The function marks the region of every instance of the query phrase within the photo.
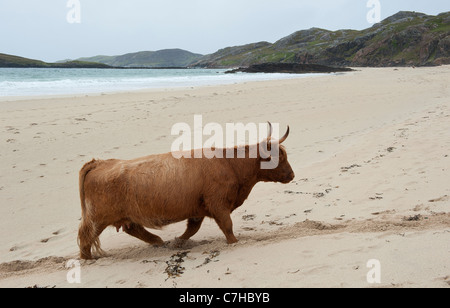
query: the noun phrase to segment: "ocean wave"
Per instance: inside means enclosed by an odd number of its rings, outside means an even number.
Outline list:
[[[20,72],[14,71],[14,78],[8,79],[8,75],[0,71],[0,96],[58,95],[75,94],[84,94],[108,92],[162,88],[190,87],[239,83],[250,81],[256,81],[293,78],[298,78],[300,75],[282,74],[246,74],[242,73],[234,74],[223,74],[224,70],[135,70],[118,70],[114,72],[110,70],[96,70],[92,71],[78,70],[53,71],[45,69],[42,71],[36,70],[30,71],[26,74],[22,74],[24,78],[17,77]]]

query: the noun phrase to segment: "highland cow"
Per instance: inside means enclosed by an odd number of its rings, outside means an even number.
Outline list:
[[[197,233],[205,217],[213,218],[224,234],[229,245],[238,241],[233,233],[231,213],[245,202],[254,186],[259,182],[271,182],[290,183],[294,178],[294,173],[288,161],[285,147],[280,145],[289,136],[289,126],[285,135],[279,140],[272,140],[272,129],[269,122],[270,130],[267,138],[255,145],[235,146],[234,151],[244,151],[248,154],[252,147],[257,147],[257,157],[236,158],[176,158],[170,153],[149,156],[131,160],[94,160],[84,165],[80,172],[79,182],[82,216],[78,237],[81,259],[91,259],[93,251],[101,253],[99,237],[105,228],[113,226],[152,245],[160,245],[164,243],[161,238],[149,232],[145,228],[159,229],[170,224],[187,220],[187,229],[179,239],[187,240]],[[261,169],[260,161],[269,160],[272,147],[277,147],[279,156],[278,165],[275,169]],[[213,150],[203,148],[204,152]]]

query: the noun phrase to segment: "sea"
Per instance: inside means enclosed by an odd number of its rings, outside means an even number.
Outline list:
[[[277,73],[271,74],[259,73],[255,74],[247,73],[225,74],[226,69],[78,69],[36,68],[0,68],[0,97],[29,96],[64,95],[81,94],[93,94],[152,89],[207,86],[241,83],[252,81],[277,80],[312,76],[321,74],[306,74],[302,75]]]

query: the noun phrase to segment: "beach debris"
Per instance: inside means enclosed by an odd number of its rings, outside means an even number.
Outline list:
[[[395,147],[388,147],[386,150],[389,152],[393,152],[395,149]]]
[[[449,200],[449,196],[448,195],[444,195],[444,196],[437,198],[429,200],[428,201],[428,202],[433,203],[441,201],[445,201]]]
[[[369,197],[370,200],[380,200],[384,198],[382,197],[380,197],[384,194],[382,193],[377,193],[376,192],[375,197]]]
[[[157,264],[160,262],[163,262],[160,260],[142,260],[141,263],[144,264],[152,263]]]
[[[243,217],[241,218],[245,221],[251,221],[255,219],[256,217],[256,215],[252,214],[248,215],[241,216]]]
[[[210,252],[209,253],[208,257],[205,258],[204,262],[196,267],[197,268],[199,268],[211,262],[217,262],[220,260],[213,260],[216,258],[220,255],[220,251],[218,250],[214,250]],[[209,252],[204,252],[204,254],[207,254]]]
[[[313,197],[316,198],[320,198],[325,196],[325,194],[320,192],[321,193],[313,193]]]
[[[184,261],[184,259],[188,254],[191,251],[186,251],[182,252],[179,252],[171,256],[170,260],[166,262],[167,266],[164,272],[168,274],[168,278],[166,279],[179,277],[184,273],[185,267],[181,266],[181,265]]]
[[[341,167],[341,172],[347,172],[351,169],[355,168],[359,168],[363,166],[359,165],[360,164],[352,164],[351,166],[345,167]]]
[[[299,185],[299,182],[307,182],[310,180],[307,178],[303,178],[301,179],[292,181],[291,183],[297,185]]]
[[[371,215],[375,215],[388,214],[392,214],[396,213],[396,210],[384,210],[386,211],[375,212],[371,213]]]
[[[36,283],[35,285],[26,287],[28,289],[44,289],[49,288],[53,289],[56,288],[56,285],[50,286],[38,286]]]
[[[284,224],[282,222],[278,222],[274,220],[270,221],[268,221],[268,224],[271,225],[275,225],[280,226]]]
[[[423,215],[418,214],[417,215],[406,217],[407,216],[403,217],[404,222],[405,221],[418,221],[423,219],[422,216]]]
[[[383,197],[377,196],[373,197],[369,197],[370,200],[379,200],[383,199]]]
[[[302,192],[296,192],[289,190],[285,190],[284,193],[287,194],[305,194]]]
[[[296,213],[292,213],[292,214],[285,216],[285,218],[289,218],[295,216],[297,216]]]
[[[312,192],[314,193],[308,192],[298,192],[290,190],[285,190],[284,193],[287,194],[294,194],[311,195],[315,198],[321,198],[325,196],[325,194],[327,194],[332,190],[330,189],[326,189],[325,192]]]

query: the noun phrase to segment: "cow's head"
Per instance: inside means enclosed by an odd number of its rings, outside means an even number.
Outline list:
[[[290,182],[294,179],[295,175],[288,161],[287,153],[285,149],[281,144],[286,140],[289,135],[290,130],[288,125],[287,131],[281,139],[275,141],[272,137],[272,126],[269,121],[269,130],[268,137],[259,144],[259,157],[261,161],[261,167],[259,173],[259,177],[261,181],[270,182],[280,182],[286,184]]]

